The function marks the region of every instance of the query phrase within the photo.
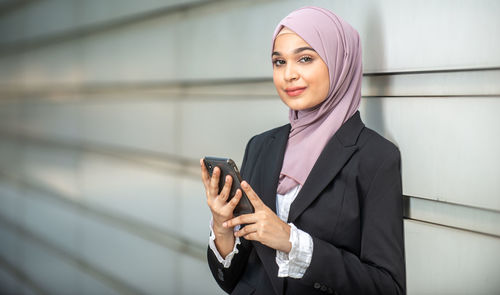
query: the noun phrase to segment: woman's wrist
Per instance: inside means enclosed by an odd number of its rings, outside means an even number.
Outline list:
[[[235,242],[235,238],[233,234],[232,233],[228,235],[227,234],[217,235],[214,231],[215,237],[214,243],[218,251],[224,259],[233,250]]]
[[[214,221],[212,229],[216,238],[223,238],[227,239],[229,237],[234,237],[233,228],[227,228],[222,226],[222,223],[218,223]]]
[[[286,241],[285,239],[281,250],[281,251],[287,253],[291,252],[292,244],[290,241],[291,227],[289,224],[285,224],[284,230],[286,234]]]

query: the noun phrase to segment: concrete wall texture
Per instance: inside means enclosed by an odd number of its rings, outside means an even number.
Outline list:
[[[240,164],[246,143],[252,135],[287,122],[287,109],[277,97],[271,80],[270,43],[274,25],[291,10],[309,4],[331,8],[358,29],[362,38],[364,67],[361,114],[365,123],[395,143],[401,149],[405,216],[405,233],[408,294],[500,294],[500,82],[500,0],[449,0],[401,1],[397,0],[311,1],[148,0],[24,1],[1,0],[0,9],[0,294],[222,294],[210,275],[205,259],[210,214],[199,177],[198,160],[205,155],[229,156]]]

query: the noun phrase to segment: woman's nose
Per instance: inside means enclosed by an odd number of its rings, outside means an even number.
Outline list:
[[[290,81],[298,79],[298,73],[296,69],[293,65],[287,64],[285,70],[285,74],[284,72],[285,77],[284,77],[286,81]]]

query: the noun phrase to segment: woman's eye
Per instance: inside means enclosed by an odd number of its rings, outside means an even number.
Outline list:
[[[308,62],[312,61],[312,58],[308,56],[305,56],[301,58],[298,60],[301,62]]]
[[[274,60],[273,63],[275,66],[279,66],[285,64],[285,61],[283,60],[276,59],[278,60]]]

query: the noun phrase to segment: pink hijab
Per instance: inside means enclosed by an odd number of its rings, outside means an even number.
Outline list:
[[[357,111],[361,100],[362,60],[360,39],[357,31],[341,18],[330,11],[319,7],[307,6],[292,12],[281,21],[276,28],[273,37],[273,48],[275,39],[283,27],[287,27],[298,35],[318,53],[329,69],[330,88],[326,99],[318,106],[307,110],[297,111],[290,109],[289,116],[291,127],[286,149],[277,192],[285,195],[289,190],[298,185],[303,185],[324,147],[337,130]]]

